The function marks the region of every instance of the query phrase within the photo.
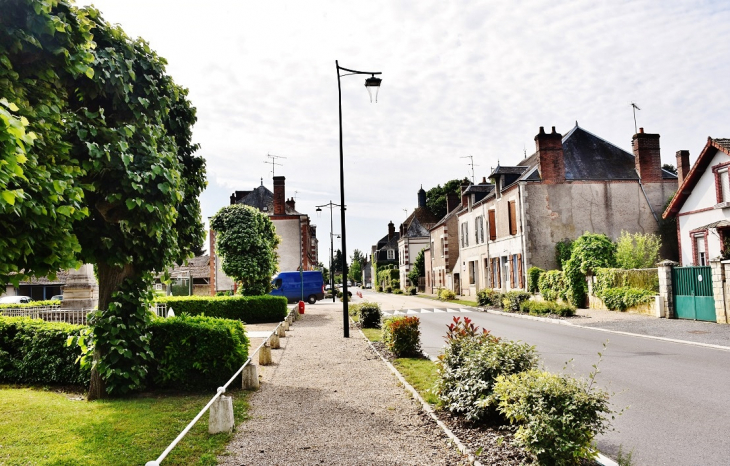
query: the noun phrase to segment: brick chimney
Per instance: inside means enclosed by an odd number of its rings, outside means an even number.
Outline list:
[[[447,207],[447,213],[449,213],[456,208],[459,203],[459,197],[456,193],[452,192],[448,192],[446,201]]]
[[[286,205],[290,210],[295,211],[295,200],[294,198],[290,198],[290,199],[286,201]]]
[[[545,133],[544,127],[540,127],[538,135],[535,136],[536,146],[536,150],[538,157],[538,168],[542,183],[549,184],[557,184],[565,182],[565,164],[562,143],[562,135],[556,132],[554,125],[550,134]]]
[[[388,240],[392,239],[395,233],[395,227],[392,221],[388,223]]]
[[[470,184],[467,180],[463,180],[461,184],[461,201],[462,207],[468,207],[468,195],[465,194],[465,192],[470,185]]]
[[[274,192],[274,215],[285,215],[285,176],[273,176]]]
[[[681,186],[683,182],[690,170],[689,154],[689,150],[681,150],[676,152],[677,171],[678,181],[678,186]]]
[[[639,133],[635,134],[632,139],[632,145],[635,158],[635,164],[636,170],[642,182],[646,183],[662,181],[661,159],[660,155],[659,134],[652,134],[644,133],[644,128],[639,128]]]

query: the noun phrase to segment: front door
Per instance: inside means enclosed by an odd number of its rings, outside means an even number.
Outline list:
[[[677,318],[716,322],[715,306],[713,294],[711,267],[699,267],[675,267],[672,272],[674,299]]]

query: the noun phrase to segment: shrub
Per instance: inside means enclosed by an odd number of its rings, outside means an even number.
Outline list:
[[[565,280],[568,288],[567,299],[575,306],[579,307],[585,304],[587,286],[584,275],[593,275],[600,267],[613,267],[615,263],[615,245],[605,234],[593,234],[586,232],[573,243],[571,258],[564,264]]]
[[[199,315],[239,320],[247,324],[280,322],[285,319],[288,311],[286,298],[267,295],[260,296],[241,296],[219,297],[192,296],[176,297],[166,297],[156,298],[156,302],[168,304],[168,308],[172,307],[177,315],[185,313],[192,316]]]
[[[354,304],[348,303],[348,314],[351,316],[358,316],[361,308],[364,304],[369,304],[367,303]]]
[[[387,293],[391,293],[393,292],[393,288],[390,286],[386,286],[385,291]]]
[[[544,270],[534,266],[528,269],[527,274],[527,292],[535,293],[539,291],[538,283],[541,274],[545,272]]]
[[[477,301],[478,305],[483,306],[492,306],[501,307],[501,293],[495,290],[491,289],[484,289],[477,292]]]
[[[634,306],[654,301],[655,293],[651,291],[636,288],[624,287],[619,288],[610,288],[602,291],[600,297],[608,309],[622,311]]]
[[[521,303],[520,308],[522,312],[526,312],[532,315],[557,315],[563,317],[569,317],[575,315],[575,307],[565,304],[559,304],[555,302],[545,301],[547,302],[529,301],[530,300]]]
[[[622,230],[616,246],[616,262],[618,267],[624,269],[638,269],[655,267],[659,259],[659,252],[661,248],[661,240],[659,236],[654,234],[649,233],[643,234],[639,232],[632,234]]]
[[[498,376],[520,372],[533,368],[537,363],[537,355],[534,347],[521,343],[501,340],[486,333],[481,334],[460,336],[449,341],[440,362],[438,370],[439,376],[436,388],[437,394],[444,407],[452,413],[465,416],[467,420],[475,422],[486,420],[495,413],[496,400],[493,395],[494,384]]]
[[[380,285],[376,285],[375,289],[377,292],[381,292],[383,291],[383,287]]]
[[[243,325],[241,321],[201,316],[188,316],[183,314],[172,318],[157,318],[152,321],[150,328],[152,335],[150,344],[155,358],[150,367],[149,378],[156,386],[182,388],[215,388],[226,382],[231,376],[248,358],[248,340],[245,334]]]
[[[534,369],[526,372],[499,376],[494,387],[494,394],[498,402],[498,409],[511,423],[520,425],[515,434],[515,443],[523,448],[535,457],[540,464],[561,465],[578,465],[582,458],[589,459],[594,458],[598,452],[593,443],[596,435],[605,432],[609,426],[608,416],[612,414],[606,392],[592,387],[588,382],[563,375],[554,374]]]
[[[417,292],[418,290],[416,286],[411,286],[410,288],[409,286],[408,293],[411,295],[417,295]]]
[[[518,312],[520,309],[520,304],[527,300],[531,297],[530,293],[522,291],[510,291],[501,295],[501,300],[503,309],[507,312]]]
[[[568,239],[564,239],[556,244],[555,249],[555,254],[558,270],[563,270],[563,266],[565,262],[570,259],[572,252],[573,245],[573,241]]]
[[[403,290],[399,288],[397,288],[393,290],[393,293],[396,294],[404,294]]]
[[[541,274],[538,283],[539,291],[543,298],[549,301],[555,301],[559,299],[567,300],[567,294],[568,290],[563,271],[556,270],[552,270]]]
[[[379,304],[377,303],[366,302],[358,305],[358,319],[362,328],[380,328],[381,324],[382,313]]]
[[[5,317],[0,317],[0,381],[11,383],[26,383],[88,385],[90,373],[89,368],[83,368],[75,362],[82,353],[77,345],[67,346],[68,339],[78,337],[87,327],[62,323],[45,322],[37,319]]]
[[[29,303],[14,303],[0,304],[0,316],[3,309],[23,309],[27,308],[48,307],[52,307],[57,309],[60,307],[61,301],[53,300],[44,300],[40,301],[33,301]]]
[[[445,301],[453,300],[457,298],[454,292],[448,289],[441,289],[438,296],[440,300]]]
[[[393,289],[399,289],[400,287],[400,280],[398,279],[392,279],[390,284]]]
[[[656,268],[627,270],[615,268],[600,268],[596,270],[595,278],[596,278],[593,290],[594,295],[601,297],[602,291],[611,288],[629,287],[643,289],[651,291],[657,294],[659,291],[659,285],[658,272]]]
[[[383,331],[383,341],[391,352],[398,357],[415,356],[420,356],[421,352],[420,343],[420,331],[419,327],[420,321],[416,316],[399,316],[386,319]]]

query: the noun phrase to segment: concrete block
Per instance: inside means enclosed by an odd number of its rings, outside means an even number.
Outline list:
[[[260,348],[259,353],[259,364],[263,366],[272,364],[271,347],[268,343]]]
[[[282,325],[285,331],[288,331],[290,328],[290,324],[288,318],[282,322]]]
[[[214,434],[222,432],[232,432],[234,425],[234,417],[232,401],[232,397],[221,395],[211,406],[209,412],[209,433]]]
[[[279,349],[280,347],[280,340],[278,335],[275,331],[269,338],[269,343],[272,349]]]
[[[277,329],[277,333],[278,337],[283,338],[286,336],[284,325],[280,325]]]
[[[258,389],[260,385],[258,375],[258,367],[254,364],[250,363],[243,369],[242,376],[242,388],[248,390]]]

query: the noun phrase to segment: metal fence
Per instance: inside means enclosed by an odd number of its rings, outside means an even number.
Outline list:
[[[0,315],[8,317],[27,317],[37,319],[41,319],[48,322],[61,322],[79,325],[86,325],[88,316],[91,310],[73,310],[61,309],[59,304],[58,305],[44,306],[16,308],[6,308],[0,309]]]

